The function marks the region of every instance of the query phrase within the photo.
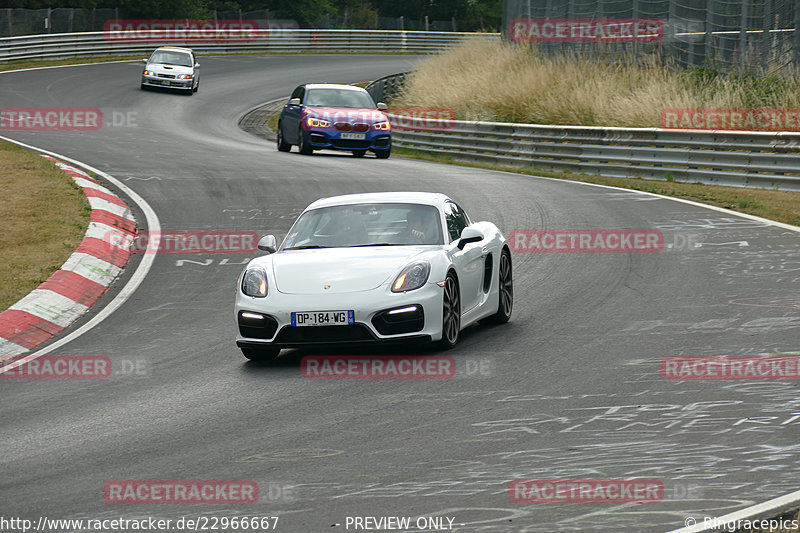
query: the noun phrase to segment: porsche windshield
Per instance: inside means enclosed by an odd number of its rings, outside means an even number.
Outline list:
[[[434,206],[418,204],[353,204],[315,209],[302,214],[291,229],[281,246],[281,250],[367,246],[438,245],[443,245],[443,232],[438,209]]]
[[[375,106],[371,98],[368,93],[357,90],[326,88],[316,88],[314,89],[309,89],[307,93],[305,105],[313,107],[331,107],[354,108],[374,108]]]

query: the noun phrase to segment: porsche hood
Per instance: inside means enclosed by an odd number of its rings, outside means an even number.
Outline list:
[[[283,294],[338,294],[371,290],[379,287],[388,281],[417,256],[423,257],[422,252],[431,247],[409,246],[381,246],[377,247],[355,247],[303,250],[287,250],[271,256],[274,276],[276,281],[276,289]]]

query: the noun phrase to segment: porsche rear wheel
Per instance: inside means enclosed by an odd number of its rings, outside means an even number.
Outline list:
[[[443,349],[452,349],[457,343],[460,335],[461,313],[460,291],[457,280],[454,274],[451,271],[447,276],[445,281],[443,299],[443,312],[442,337],[439,343],[439,347]]]
[[[513,305],[513,283],[512,266],[510,252],[504,248],[501,254],[499,269],[498,284],[499,300],[497,313],[487,318],[487,322],[498,324],[508,322],[512,313]]]
[[[275,360],[280,353],[280,349],[275,347],[269,346],[260,347],[254,346],[239,346],[244,356],[248,359],[255,362],[269,362]]]

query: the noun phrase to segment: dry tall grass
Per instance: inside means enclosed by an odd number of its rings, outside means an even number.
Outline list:
[[[604,61],[596,58],[573,56],[542,56],[529,46],[495,41],[471,41],[421,62],[409,77],[404,95],[396,106],[452,107],[460,119],[556,124],[640,127],[658,127],[661,110],[665,108],[740,108],[761,107],[800,108],[800,84],[774,79],[735,78],[697,70],[691,75],[665,67],[655,58],[637,64],[631,60]]]

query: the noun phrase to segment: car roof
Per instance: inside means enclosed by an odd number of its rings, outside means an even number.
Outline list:
[[[430,205],[438,207],[450,198],[442,193],[418,192],[381,192],[379,193],[364,193],[338,196],[319,199],[308,206],[305,211],[325,207],[355,204],[380,203],[409,203],[426,205]]]
[[[188,53],[193,53],[193,50],[189,48],[182,47],[168,46],[164,46],[157,48],[156,51],[160,50],[171,51],[181,52]]]
[[[309,89],[328,88],[343,89],[348,90],[352,90],[362,92],[366,92],[365,88],[355,86],[342,84],[322,83],[308,83],[304,85],[307,91]]]

